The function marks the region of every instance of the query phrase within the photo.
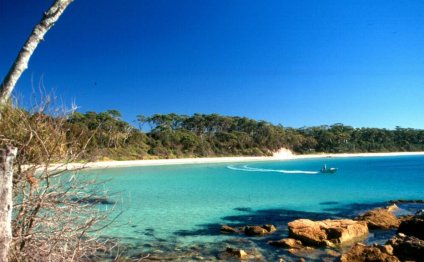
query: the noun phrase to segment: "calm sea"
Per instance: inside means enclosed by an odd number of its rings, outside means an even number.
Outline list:
[[[229,241],[235,237],[219,234],[219,226],[223,224],[237,225],[273,223],[282,230],[269,238],[278,238],[287,235],[286,223],[297,218],[321,219],[331,217],[351,217],[367,209],[377,206],[385,205],[387,201],[397,199],[424,199],[424,156],[401,156],[392,157],[323,158],[319,159],[221,164],[185,165],[118,168],[85,171],[84,174],[110,180],[104,186],[113,193],[111,197],[118,203],[115,212],[124,211],[116,223],[102,233],[107,236],[112,236],[132,245],[142,253],[152,249],[180,250],[186,246]],[[316,172],[324,165],[338,168],[337,174],[324,174]],[[269,248],[261,239],[253,238],[251,245],[257,244],[256,248],[263,249]]]

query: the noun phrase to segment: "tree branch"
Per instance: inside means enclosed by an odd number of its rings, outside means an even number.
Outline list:
[[[40,42],[44,39],[44,36],[47,32],[56,22],[67,7],[73,0],[55,0],[54,2],[47,12],[44,13],[44,15],[39,24],[36,25],[31,34],[22,48],[19,53],[8,73],[4,79],[0,86],[0,109],[5,105],[10,97],[13,90],[16,84],[23,72],[27,69],[29,60],[35,50]]]

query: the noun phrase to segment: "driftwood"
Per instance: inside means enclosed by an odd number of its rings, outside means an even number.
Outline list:
[[[17,149],[13,147],[8,147],[5,149],[0,149],[0,261],[7,261],[8,257],[8,253],[10,245],[12,238],[12,229],[11,225],[12,213],[12,197],[13,185],[12,181],[13,177],[13,162],[15,158],[17,153]]]

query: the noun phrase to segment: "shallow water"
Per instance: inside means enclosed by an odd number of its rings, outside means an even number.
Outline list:
[[[160,243],[162,249],[167,247],[171,250],[181,247],[203,243],[215,243],[229,240],[233,237],[219,234],[219,224],[238,225],[272,223],[283,229],[270,238],[284,237],[286,233],[286,223],[296,218],[302,217],[315,219],[350,216],[393,199],[424,199],[424,156],[400,156],[398,157],[375,157],[331,158],[285,161],[240,163],[117,168],[85,171],[85,175],[100,175],[101,179],[112,179],[104,185],[112,192],[118,192],[112,196],[118,203],[116,212],[124,211],[115,225],[102,232],[107,236],[112,236],[138,247],[141,253],[152,247],[152,243]],[[324,165],[339,168],[337,174],[324,174],[316,172]],[[267,245],[257,241],[259,249],[267,249]]]

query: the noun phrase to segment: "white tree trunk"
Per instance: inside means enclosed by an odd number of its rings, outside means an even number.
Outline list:
[[[0,262],[7,262],[8,252],[12,238],[11,220],[12,218],[12,194],[13,186],[12,182],[13,176],[13,162],[15,158],[17,153],[17,149],[13,147],[8,147],[5,149],[0,149]]]
[[[37,24],[16,58],[14,63],[0,86],[0,107],[6,104],[7,100],[9,99],[14,88],[18,80],[24,71],[27,69],[29,60],[39,43],[43,40],[44,36],[47,32],[54,24],[56,22],[67,7],[73,0],[55,0],[54,2],[47,12],[45,12],[43,17],[39,24]]]

